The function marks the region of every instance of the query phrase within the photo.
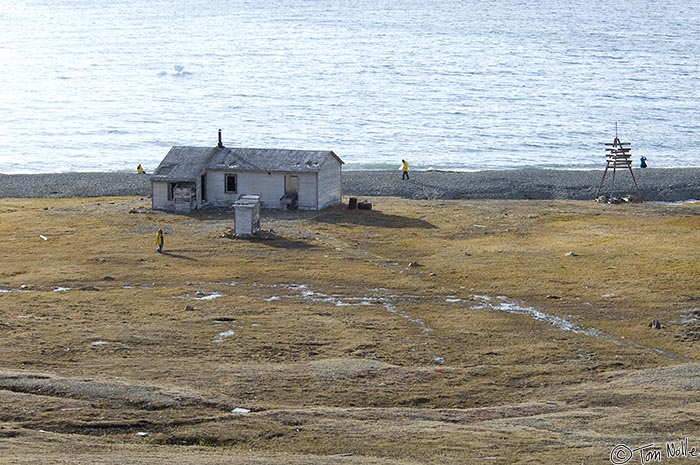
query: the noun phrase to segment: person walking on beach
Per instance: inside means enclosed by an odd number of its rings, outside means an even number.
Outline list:
[[[408,171],[409,171],[409,164],[407,160],[402,159],[402,165],[401,169],[403,173],[402,176],[402,180],[406,179],[410,179]]]
[[[164,242],[163,230],[162,229],[158,229],[156,236],[156,240],[157,250],[158,253],[162,253]]]

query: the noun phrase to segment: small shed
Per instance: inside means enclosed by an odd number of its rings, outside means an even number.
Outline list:
[[[173,211],[186,211],[187,202],[185,191],[190,193],[189,209],[195,209],[209,206],[220,207],[229,207],[243,195],[259,195],[263,209],[297,208],[307,210],[319,210],[342,202],[341,182],[343,161],[332,151],[243,148],[229,148],[220,143],[215,147],[173,146],[151,176],[152,190],[152,205],[154,209]]]
[[[243,195],[233,204],[234,212],[234,233],[237,235],[252,235],[256,233],[260,230],[260,207],[261,203],[259,195]]]

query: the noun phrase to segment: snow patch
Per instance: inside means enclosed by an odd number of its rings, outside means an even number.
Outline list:
[[[584,334],[587,335],[600,337],[605,335],[595,328],[582,328],[575,323],[560,317],[546,313],[533,307],[522,306],[510,299],[504,296],[498,296],[497,299],[501,302],[491,302],[491,298],[483,302],[472,307],[473,309],[482,310],[495,310],[515,314],[528,315],[539,321],[543,321],[553,325],[564,331]]]
[[[205,301],[209,300],[213,300],[222,296],[224,295],[218,292],[214,292],[214,293],[207,295],[202,296],[194,299],[196,300]]]
[[[221,343],[225,341],[227,339],[231,337],[235,334],[233,327],[232,329],[219,333],[217,337],[212,341],[215,343]]]

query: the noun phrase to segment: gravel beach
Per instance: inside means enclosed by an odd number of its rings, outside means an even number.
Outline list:
[[[603,170],[576,171],[569,170],[520,169],[515,170],[481,171],[475,172],[411,171],[410,180],[402,181],[400,171],[385,171],[343,172],[343,194],[347,196],[394,196],[417,199],[552,199],[593,200],[603,177]],[[643,198],[650,201],[677,201],[700,198],[700,168],[648,169],[633,170]],[[637,194],[629,170],[618,171],[615,178],[614,197],[623,197]],[[608,171],[600,195],[610,195],[612,184],[612,171]]]
[[[410,180],[401,180],[401,171],[343,171],[343,195],[360,197],[389,196],[417,199],[556,199],[593,200],[602,178],[603,170],[576,171],[568,170],[519,169],[511,170],[467,172],[432,171],[412,171]],[[90,197],[131,195],[150,196],[150,176],[132,173],[116,172],[69,173],[0,175],[0,197]],[[650,201],[679,201],[700,198],[700,168],[676,168],[670,169],[649,168],[634,170],[643,198]],[[636,194],[630,173],[626,170],[617,172],[614,193],[617,198]],[[601,194],[610,195],[612,172],[608,172]]]

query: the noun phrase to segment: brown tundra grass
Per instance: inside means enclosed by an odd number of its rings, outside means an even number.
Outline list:
[[[652,443],[664,455],[668,443],[700,446],[698,347],[700,343],[700,204],[609,205],[571,201],[418,201],[372,197],[373,211],[352,211],[339,207],[320,212],[262,212],[262,233],[256,238],[232,238],[232,212],[216,211],[179,215],[151,211],[149,198],[0,199],[0,349],[0,463],[205,464],[446,464],[610,463],[610,456]],[[156,254],[155,231],[165,230],[165,254]]]

